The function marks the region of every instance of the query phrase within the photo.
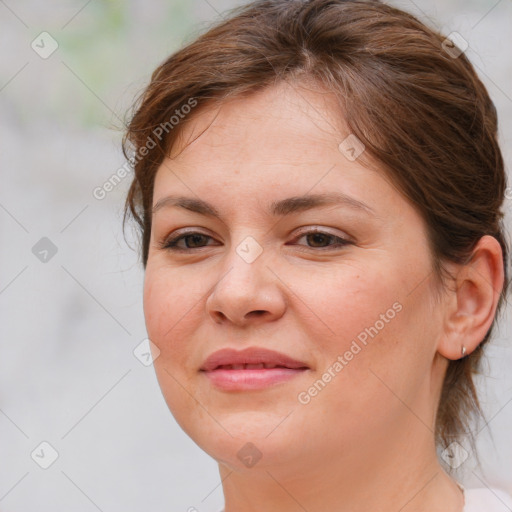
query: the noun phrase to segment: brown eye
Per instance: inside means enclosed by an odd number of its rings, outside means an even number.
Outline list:
[[[296,237],[295,242],[305,237],[307,243],[306,247],[313,249],[335,249],[352,243],[347,240],[338,236],[328,233],[314,230],[301,234],[297,239]]]
[[[186,251],[189,249],[194,249],[204,247],[206,246],[207,239],[213,239],[209,236],[198,232],[194,232],[176,236],[166,240],[161,246],[162,249],[174,250],[179,251]],[[185,245],[179,245],[181,241],[184,241]]]
[[[306,235],[305,235],[308,242],[308,243],[314,247],[323,246],[328,245],[330,240],[335,237],[328,235],[324,234],[326,233],[314,233]]]

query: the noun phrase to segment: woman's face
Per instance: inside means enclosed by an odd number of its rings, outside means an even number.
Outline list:
[[[185,432],[201,447],[220,462],[241,469],[305,461],[323,463],[327,454],[341,461],[363,461],[415,431],[428,436],[441,379],[435,345],[441,335],[440,306],[433,299],[432,274],[425,230],[421,217],[378,170],[361,166],[360,148],[337,119],[339,109],[331,96],[302,87],[282,84],[224,104],[219,111],[206,110],[198,112],[156,174],[153,202],[154,212],[144,291],[144,308],[148,335],[160,352],[154,363],[159,383],[168,406]],[[229,360],[216,360],[206,372],[205,360],[220,349],[244,350],[250,348],[274,350],[296,361],[295,365],[259,352],[268,367],[280,363],[287,368],[216,366]],[[305,197],[326,195],[326,202],[306,202]],[[167,241],[186,234],[173,246],[165,247]],[[187,198],[174,206],[169,196]],[[207,203],[216,216],[197,201]],[[205,129],[200,137],[182,149]]]

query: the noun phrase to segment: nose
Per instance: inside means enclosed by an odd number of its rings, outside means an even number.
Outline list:
[[[234,250],[219,276],[206,301],[207,312],[216,323],[232,324],[242,327],[253,324],[259,324],[277,320],[283,315],[286,309],[286,298],[281,283],[275,272],[267,266],[268,261],[263,254],[249,264]]]

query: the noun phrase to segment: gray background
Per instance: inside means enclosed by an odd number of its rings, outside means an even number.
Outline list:
[[[125,163],[120,150],[122,119],[135,94],[145,85],[152,70],[162,59],[217,20],[225,10],[242,2],[211,0],[56,1],[0,0],[0,148],[2,180],[0,191],[0,226],[2,237],[0,263],[0,511],[9,512],[41,510],[108,511],[220,510],[223,501],[217,465],[178,428],[163,400],[152,367],[143,365],[132,352],[146,336],[142,307],[143,274],[135,253],[125,243],[121,230],[121,213],[128,177],[100,202],[91,194]],[[512,0],[422,1],[393,2],[447,33],[457,31],[469,42],[468,54],[488,88],[499,112],[502,149],[510,169],[512,133]],[[487,357],[486,374],[480,384],[489,426],[477,436],[482,468],[475,469],[473,453],[460,468],[459,479],[467,486],[493,485],[512,491],[512,444],[509,433],[512,419],[511,335],[510,307]],[[46,30],[59,45],[53,54],[44,60],[30,45]],[[35,245],[46,236],[58,251],[42,262],[32,251]],[[41,444],[45,440],[58,452],[58,459],[47,469],[42,469],[31,456],[42,464],[52,453]],[[508,226],[512,211],[510,199],[507,204]],[[49,50],[49,39],[39,51]]]

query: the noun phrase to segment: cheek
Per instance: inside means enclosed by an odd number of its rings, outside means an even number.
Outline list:
[[[168,281],[162,273],[158,273],[148,264],[145,275],[143,300],[144,306],[144,313],[147,331],[150,339],[154,343],[162,350],[163,349],[161,341],[166,329],[166,325],[169,324],[169,315],[172,315],[173,308],[169,308],[170,302],[172,303],[171,292]]]
[[[199,313],[201,298],[205,291],[203,287],[198,286],[197,280],[187,278],[184,273],[148,264],[145,275],[144,286],[144,312],[147,332],[151,341],[157,345],[160,351],[159,361],[168,361],[174,366],[178,365],[185,360],[184,346],[193,329],[194,319]],[[181,339],[184,343],[178,343]]]
[[[154,361],[154,370],[167,405],[178,423],[186,430],[191,410],[194,410],[196,419],[208,423],[203,410],[197,408],[197,404],[190,393],[183,390],[194,390],[194,378],[196,374],[191,357],[190,341],[197,326],[197,317],[199,310],[194,308],[206,291],[202,290],[195,291],[193,280],[188,281],[180,276],[181,272],[174,272],[167,268],[148,263],[145,273],[143,298],[146,327],[149,339],[159,348],[160,354]]]
[[[369,338],[368,330],[377,324],[378,338],[382,338],[399,313],[400,305],[400,288],[391,268],[383,264],[378,267],[354,261],[346,261],[338,267],[331,266],[307,272],[301,269],[290,274],[287,281],[293,283],[292,289],[296,298],[294,302],[296,308],[301,308],[294,315],[294,321],[301,323],[301,327],[309,333],[310,339],[321,352],[332,357],[348,349],[352,340],[358,337],[364,344],[365,336]]]
[[[374,259],[374,265],[351,262],[336,269],[330,267],[325,273],[316,271],[313,277],[304,278],[305,274],[290,276],[294,284],[293,291],[301,300],[294,303],[303,310],[295,312],[294,319],[300,324],[299,329],[306,332],[318,362],[316,380],[325,372],[335,373],[335,378],[325,377],[330,382],[325,387],[324,406],[328,403],[336,403],[340,406],[337,410],[348,410],[355,405],[358,410],[363,402],[386,415],[385,408],[389,406],[389,400],[396,401],[388,387],[404,398],[411,397],[430,369],[433,341],[433,325],[427,285],[419,286],[410,294],[411,289],[424,277],[420,265],[408,267],[393,262]]]

